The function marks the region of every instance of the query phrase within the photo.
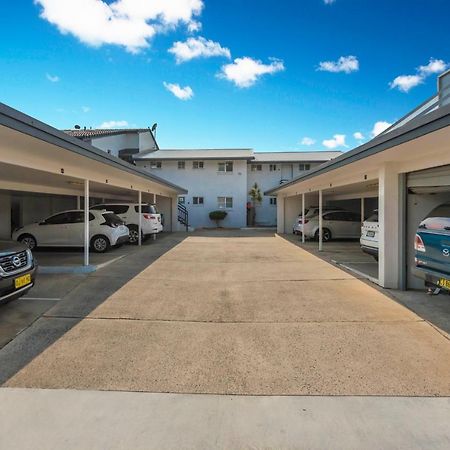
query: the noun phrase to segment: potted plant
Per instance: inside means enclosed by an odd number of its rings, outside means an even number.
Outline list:
[[[256,222],[256,205],[262,202],[262,196],[261,191],[257,183],[255,182],[249,193],[252,202],[251,219],[251,225],[254,226]]]
[[[227,212],[222,210],[220,210],[210,211],[209,216],[210,220],[215,221],[217,226],[218,228],[219,226],[221,221],[225,219],[227,215]]]

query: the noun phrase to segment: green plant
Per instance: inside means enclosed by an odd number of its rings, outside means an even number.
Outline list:
[[[209,216],[210,220],[215,221],[217,226],[218,227],[219,227],[219,223],[226,218],[228,212],[221,210],[210,211]]]
[[[253,207],[251,211],[251,225],[254,226],[256,221],[256,205],[262,201],[262,194],[260,189],[257,183],[255,182],[251,189],[248,193],[251,199]]]

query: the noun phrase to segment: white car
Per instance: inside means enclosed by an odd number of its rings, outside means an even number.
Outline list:
[[[293,228],[293,234],[300,235],[302,234],[302,213],[300,213],[294,223]],[[317,206],[313,206],[305,208],[305,219],[308,219],[319,214],[319,207]],[[342,211],[343,209],[344,208],[336,207],[323,207],[322,211],[323,213],[331,211]]]
[[[334,211],[322,212],[322,239],[324,243],[332,239],[339,239],[343,238],[352,239],[360,238],[361,228],[361,219],[359,214],[343,210],[338,210]],[[319,238],[319,214],[305,219],[305,223],[299,225],[300,229],[300,234],[304,233],[306,238],[317,239]]]
[[[26,245],[31,249],[33,249],[39,246],[46,247],[83,247],[84,243],[84,219],[85,215],[83,210],[70,210],[55,214],[40,222],[27,225],[14,231],[12,238]],[[110,247],[122,244],[129,240],[129,231],[121,219],[109,211],[89,211],[89,227],[90,245],[93,251],[100,253],[107,251]]]
[[[360,243],[362,251],[371,255],[378,261],[379,243],[378,241],[379,235],[378,210],[375,210],[372,215],[367,218],[363,223],[361,228],[361,232]]]
[[[138,242],[139,232],[138,234],[139,222],[139,203],[106,203],[93,206],[90,210],[100,210],[105,209],[113,212],[123,220],[130,230],[129,242],[134,244]],[[142,238],[144,239],[148,236],[162,232],[163,230],[162,218],[155,205],[147,204],[141,204],[142,224]]]

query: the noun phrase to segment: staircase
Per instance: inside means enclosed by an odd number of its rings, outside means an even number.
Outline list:
[[[187,208],[182,204],[178,204],[178,212],[177,216],[178,222],[184,225],[187,232],[188,230],[189,232],[189,214]]]

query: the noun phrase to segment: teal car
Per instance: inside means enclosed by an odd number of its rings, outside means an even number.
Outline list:
[[[445,203],[434,209],[420,224],[416,233],[414,246],[415,250],[415,268],[413,271],[414,275],[424,280],[427,287],[431,287],[438,288],[450,294],[450,203]]]

